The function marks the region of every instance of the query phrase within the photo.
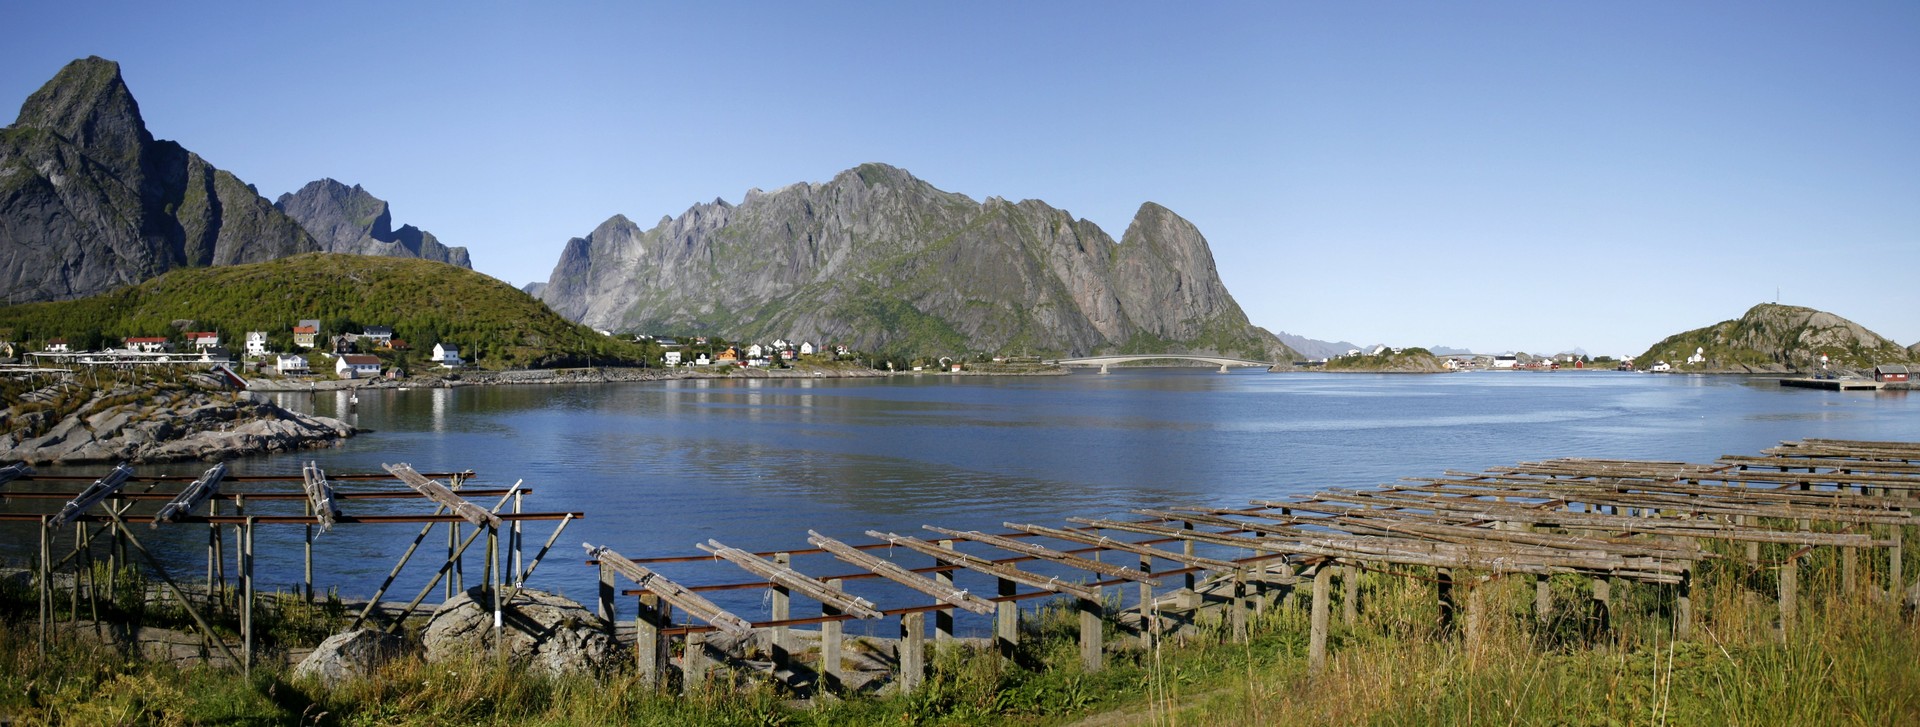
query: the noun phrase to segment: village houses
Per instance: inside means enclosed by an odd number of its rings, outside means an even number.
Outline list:
[[[221,340],[218,332],[189,332],[184,335],[187,343],[197,349],[203,351],[221,346]]]
[[[127,350],[148,353],[160,353],[170,351],[170,344],[166,337],[129,337],[122,340]]]
[[[446,368],[460,368],[463,364],[457,345],[441,342],[435,344],[430,360],[439,363]]]
[[[285,353],[276,356],[275,368],[280,375],[304,375],[311,372],[305,356],[295,354]]]
[[[381,365],[380,359],[376,356],[360,354],[348,354],[339,356],[336,360],[335,371],[337,377],[344,379],[367,378],[375,378],[379,376]]]
[[[246,333],[245,348],[245,354],[249,356],[262,357],[268,353],[268,334],[264,331],[250,331]]]
[[[70,352],[70,347],[66,338],[52,338],[47,341],[46,350],[48,352],[63,353]]]

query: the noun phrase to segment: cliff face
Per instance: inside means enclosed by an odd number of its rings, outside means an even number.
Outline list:
[[[443,246],[432,234],[407,224],[393,230],[391,211],[387,202],[373,196],[358,185],[349,187],[330,178],[309,183],[296,192],[284,194],[274,203],[274,207],[297,221],[327,252],[396,257],[412,257],[447,263],[471,269],[467,248]]]
[[[152,138],[115,62],[93,57],[72,62],[24,102],[15,124],[0,131],[0,251],[0,291],[12,302],[55,300],[86,296],[144,280],[176,267],[219,265],[261,261],[321,249],[312,237],[243,182],[174,143]]]
[[[772,192],[750,191],[738,207],[719,199],[645,228],[617,215],[586,236],[569,241],[540,296],[562,315],[598,328],[837,342],[872,351],[1085,353],[1203,351],[1270,360],[1289,360],[1293,354],[1272,334],[1251,325],[1219,280],[1207,242],[1193,225],[1157,204],[1143,205],[1118,245],[1101,228],[1038,201],[981,201],[939,190],[897,168],[872,163],[841,173],[825,184],[795,184]]]
[[[1740,318],[1670,336],[1655,345],[1637,359],[1642,369],[1664,359],[1677,370],[1728,372],[1770,372],[1819,370],[1821,354],[1827,355],[1834,366],[1855,369],[1868,369],[1881,363],[1907,363],[1915,360],[1914,352],[1840,316],[1809,308],[1762,303],[1749,310]],[[1706,360],[1696,363],[1686,362],[1697,353]]]

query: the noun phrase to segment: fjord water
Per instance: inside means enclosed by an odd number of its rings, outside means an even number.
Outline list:
[[[1905,392],[1825,392],[1783,389],[1768,379],[1581,372],[1400,375],[1217,373],[1209,369],[1159,369],[1033,377],[902,376],[888,379],[692,380],[622,384],[363,391],[351,407],[344,392],[275,394],[289,408],[343,418],[372,431],[332,449],[236,461],[238,474],[294,473],[309,459],[333,473],[378,472],[382,463],[409,462],[423,472],[475,469],[478,485],[501,486],[524,480],[529,511],[584,511],[587,518],[570,525],[532,583],[592,604],[594,570],[581,564],[580,542],[605,543],[630,556],[699,555],[692,545],[710,538],[751,550],[805,549],[807,529],[863,544],[868,528],[929,537],[922,524],[997,531],[1005,521],[1060,525],[1068,516],[1115,516],[1137,507],[1235,505],[1333,486],[1364,487],[1400,479],[1556,457],[1603,457],[1707,462],[1722,454],[1753,454],[1782,440],[1812,437],[1920,441],[1920,399]],[[418,526],[351,525],[318,538],[315,580],[353,597],[369,595],[411,539]],[[277,586],[299,582],[301,527],[263,527],[257,536],[261,582]],[[204,535],[176,527],[152,534],[185,572],[204,573]],[[667,576],[705,583],[750,580],[728,564],[662,565]],[[428,578],[445,535],[435,534],[393,597],[407,598]],[[750,619],[767,618],[761,590],[709,594]],[[347,502],[351,513],[427,512],[418,501]],[[21,559],[34,540],[27,530],[14,530],[8,555]],[[552,523],[527,525],[528,557],[552,530]],[[202,463],[143,466],[141,472],[197,473]],[[824,559],[801,567],[817,574],[854,572]],[[258,504],[250,512],[298,512],[298,506]],[[478,547],[465,565],[469,583],[478,581]],[[104,466],[65,470],[98,475]]]

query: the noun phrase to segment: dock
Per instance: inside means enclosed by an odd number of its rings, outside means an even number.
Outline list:
[[[1781,386],[1788,387],[1816,389],[1837,391],[1866,390],[1878,391],[1883,388],[1883,383],[1878,381],[1866,379],[1826,379],[1804,378],[1782,378],[1777,381]]]

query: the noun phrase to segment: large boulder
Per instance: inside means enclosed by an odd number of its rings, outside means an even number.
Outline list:
[[[578,603],[554,594],[521,588],[502,609],[500,638],[511,662],[554,675],[576,672],[599,673],[615,664],[617,646],[607,623]],[[428,659],[434,661],[494,653],[495,639],[491,596],[481,587],[474,587],[443,604],[434,612],[422,637]]]
[[[405,656],[412,651],[411,645],[402,637],[374,629],[359,629],[334,635],[325,640],[306,658],[295,667],[293,675],[296,679],[315,679],[331,688],[346,681],[367,677],[383,664]]]

